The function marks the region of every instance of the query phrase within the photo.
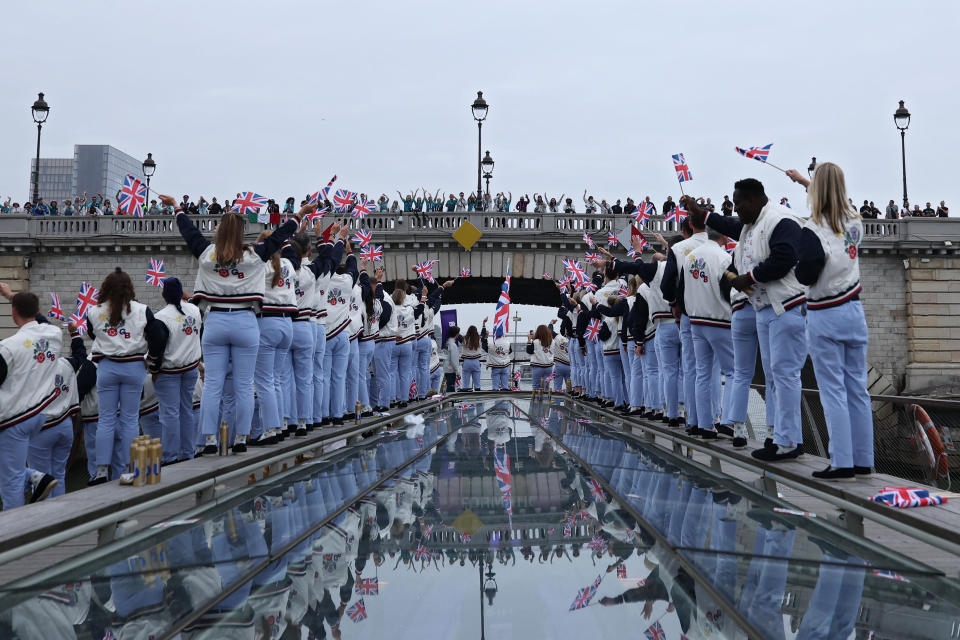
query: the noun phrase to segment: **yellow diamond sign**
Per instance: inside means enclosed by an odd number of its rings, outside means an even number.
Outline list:
[[[472,223],[466,221],[451,235],[465,250],[469,251],[472,247],[480,238],[482,234]]]
[[[462,513],[453,521],[452,526],[460,532],[470,535],[475,534],[483,525],[482,521],[470,510],[468,509]]]

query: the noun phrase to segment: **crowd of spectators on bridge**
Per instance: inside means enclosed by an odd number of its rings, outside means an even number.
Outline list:
[[[526,193],[515,201],[511,191],[478,196],[473,192],[445,193],[438,189],[433,194],[422,187],[405,194],[397,190],[397,200],[383,193],[375,200],[378,213],[390,213],[399,216],[405,213],[448,212],[519,212],[575,214],[632,215],[639,207],[633,198],[610,200],[596,198],[585,189],[581,198],[574,198],[562,193],[557,198],[545,193],[534,192],[532,197]],[[85,191],[78,197],[61,202],[53,201],[46,203],[42,197],[35,203],[27,202],[22,205],[8,197],[0,204],[0,214],[44,216],[103,216],[122,215],[115,206],[120,194],[112,201],[98,193],[90,198]],[[872,200],[865,200],[858,208],[851,199],[851,204],[866,219],[895,219],[913,217],[949,217],[949,208],[942,199],[935,208],[929,200],[924,205],[905,203],[901,206],[891,199],[882,211]],[[213,197],[208,201],[203,195],[195,200],[185,194],[180,205],[187,212],[196,215],[220,215],[232,206],[232,200]],[[294,212],[296,198],[290,196],[281,205],[278,200],[268,199],[266,209],[273,223],[278,223]],[[700,206],[711,212],[718,211],[726,216],[733,216],[734,206],[729,196],[725,194],[718,205],[709,197],[697,199]],[[666,215],[678,205],[671,195],[658,207],[647,195],[641,202],[647,206],[651,215]],[[173,207],[162,205],[152,198],[145,208],[146,215],[174,215]],[[783,206],[792,207],[785,196],[779,201]],[[334,204],[326,199],[323,204],[334,211]],[[368,195],[361,193],[358,198],[365,201]],[[307,202],[307,197],[299,201],[301,206]],[[576,200],[583,200],[581,208]]]

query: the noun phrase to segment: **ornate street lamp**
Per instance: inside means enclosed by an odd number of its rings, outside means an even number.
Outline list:
[[[492,177],[492,171],[494,167],[494,161],[490,155],[490,151],[486,151],[485,156],[482,161],[481,164],[483,175],[486,181],[486,192],[488,196],[490,192],[489,187],[489,182]]]
[[[147,192],[145,205],[149,203],[150,187],[150,179],[156,169],[156,164],[152,157],[152,153],[148,153],[147,158],[142,163],[142,171],[146,179]],[[143,207],[147,210],[147,206]]]
[[[908,207],[908,201],[905,162],[905,133],[910,123],[911,115],[905,106],[903,100],[899,100],[899,105],[894,114],[895,124],[901,134],[902,158],[903,184],[903,198],[904,208]]]
[[[486,119],[489,107],[487,103],[483,98],[482,91],[477,91],[477,97],[471,106],[472,114],[478,125],[478,164],[477,175],[478,179],[477,194],[478,199],[482,196],[481,185],[481,158],[482,136],[482,122]]]
[[[37,137],[36,156],[33,174],[33,192],[32,199],[35,207],[39,199],[39,174],[40,144],[42,125],[46,120],[49,114],[50,106],[44,101],[44,94],[40,92],[37,99],[33,104],[31,109],[33,120],[37,125],[38,132]]]

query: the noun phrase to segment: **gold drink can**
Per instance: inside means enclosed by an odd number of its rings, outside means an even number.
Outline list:
[[[224,456],[228,455],[228,442],[229,430],[227,421],[223,421],[220,426],[219,431],[219,455]]]
[[[134,486],[144,486],[146,483],[146,450],[142,443],[138,443],[134,446],[133,469],[134,478],[133,482]]]

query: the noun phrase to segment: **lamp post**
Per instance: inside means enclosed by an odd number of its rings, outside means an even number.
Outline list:
[[[903,199],[904,209],[908,206],[907,184],[906,180],[905,157],[905,133],[910,123],[911,115],[904,105],[904,101],[900,99],[899,105],[894,114],[895,124],[901,134],[902,160],[903,182]]]
[[[486,151],[485,156],[482,161],[481,165],[483,172],[483,177],[486,181],[486,194],[489,195],[489,183],[492,176],[492,171],[494,167],[494,161],[490,155],[490,151]]]
[[[474,118],[477,122],[478,126],[478,158],[477,177],[478,181],[477,190],[477,199],[481,198],[482,194],[481,171],[482,124],[487,117],[488,109],[488,105],[482,96],[482,91],[477,91],[477,97],[471,107],[472,113]]]
[[[35,207],[39,199],[39,174],[40,144],[42,124],[46,121],[50,110],[49,106],[44,99],[44,94],[40,92],[37,99],[33,104],[31,109],[33,120],[37,125],[38,130],[36,152],[35,165],[32,178],[33,180],[33,188],[32,201]]]
[[[146,185],[147,189],[145,205],[149,204],[150,192],[150,179],[156,169],[156,164],[152,157],[152,153],[148,153],[147,158],[142,163],[142,170],[146,180]]]
[[[811,180],[816,168],[817,164],[816,157],[812,157],[811,162],[807,168],[808,176]]]

